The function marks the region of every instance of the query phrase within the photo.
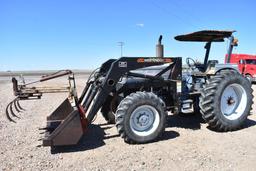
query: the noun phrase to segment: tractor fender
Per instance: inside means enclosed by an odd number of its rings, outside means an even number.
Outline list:
[[[214,75],[219,72],[223,70],[233,70],[239,73],[240,73],[239,69],[237,64],[232,64],[228,63],[230,64],[217,64],[214,66],[207,68],[206,72],[204,72],[208,75]]]

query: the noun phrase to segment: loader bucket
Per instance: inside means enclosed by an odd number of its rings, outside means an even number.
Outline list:
[[[80,110],[76,107],[72,107],[69,101],[69,99],[65,99],[62,103],[51,115],[47,117],[47,123],[46,128],[42,128],[46,130],[45,136],[43,139],[43,146],[56,146],[73,145],[77,144],[84,132],[86,127],[85,122],[82,121],[83,117]]]

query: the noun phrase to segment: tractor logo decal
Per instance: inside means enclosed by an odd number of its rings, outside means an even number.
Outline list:
[[[121,61],[119,63],[119,68],[127,68],[127,62]]]
[[[156,63],[171,63],[172,61],[172,59],[168,58],[141,58],[137,59],[138,64],[139,63],[143,63],[148,62],[151,63],[149,62]]]
[[[171,63],[172,61],[172,59],[168,58],[164,59],[164,62],[167,63]]]
[[[141,58],[137,59],[137,62],[140,63],[144,63],[144,58]]]

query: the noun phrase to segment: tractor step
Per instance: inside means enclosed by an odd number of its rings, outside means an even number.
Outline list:
[[[193,100],[191,99],[186,100],[182,101],[182,105],[181,112],[184,113],[193,113],[194,111],[193,104]]]

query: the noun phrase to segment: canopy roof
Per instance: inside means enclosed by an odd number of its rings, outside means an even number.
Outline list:
[[[175,39],[179,41],[187,41],[204,42],[223,42],[225,37],[226,38],[227,38],[231,36],[234,31],[230,31],[212,30],[202,30],[204,31],[200,31],[187,34],[181,35],[176,36]]]

